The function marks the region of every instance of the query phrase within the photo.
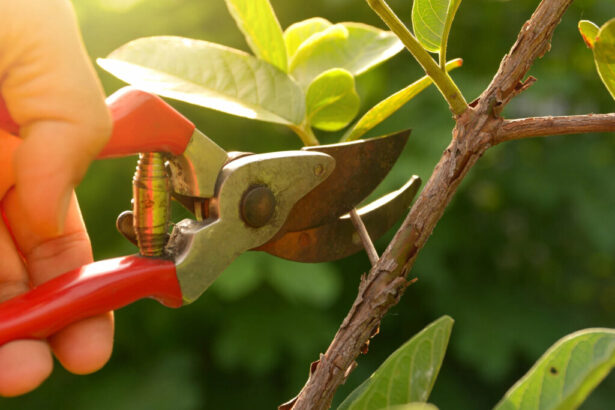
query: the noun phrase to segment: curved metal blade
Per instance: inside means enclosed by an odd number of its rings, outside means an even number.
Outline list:
[[[287,233],[281,237],[254,249],[267,252],[273,255],[286,259],[302,262],[320,262],[331,261],[343,258],[359,251],[363,248],[360,240],[348,215],[344,215],[333,222],[313,228],[301,231]],[[388,231],[409,207],[422,182],[418,176],[413,176],[403,187],[382,197],[358,210],[358,211],[373,241]]]
[[[335,159],[336,165],[332,174],[322,183],[296,203],[280,233],[295,231],[300,231],[333,222],[340,216],[346,214],[368,196],[380,183],[388,173],[401,153],[407,141],[410,129],[396,133],[376,138],[345,143],[302,148],[302,150],[312,152],[321,152],[329,155]]]

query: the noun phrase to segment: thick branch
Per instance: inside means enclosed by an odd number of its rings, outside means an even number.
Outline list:
[[[444,152],[434,171],[401,227],[379,261],[371,270],[368,276],[362,278],[357,298],[326,352],[321,358],[292,407],[294,410],[315,409],[327,409],[338,386],[344,382],[356,359],[377,328],[384,314],[397,303],[408,284],[406,276],[463,178],[486,150],[494,144],[504,121],[497,116],[505,104],[524,88],[520,83],[535,59],[548,51],[552,33],[572,0],[543,0],[529,21],[525,23],[511,51],[504,58],[497,73],[489,86],[483,93],[473,108],[468,109],[458,118],[451,143]]]
[[[551,136],[556,135],[575,134],[599,132],[615,132],[615,113],[608,114],[590,114],[586,115],[535,117],[520,119],[508,120],[504,120],[499,131],[495,138],[495,144],[499,143],[514,140],[526,138]]]

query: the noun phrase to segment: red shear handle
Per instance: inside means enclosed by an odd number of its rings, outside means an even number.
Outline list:
[[[106,99],[113,119],[113,130],[110,140],[97,158],[105,158],[130,155],[141,152],[166,152],[178,155],[183,153],[194,132],[195,125],[159,97],[149,93],[129,87],[125,87],[119,90]]]
[[[97,158],[101,159],[131,155],[141,152],[166,152],[176,155],[182,154],[190,140],[195,128],[194,124],[159,97],[149,93],[126,86],[107,98],[107,103],[112,115],[113,125],[113,131],[109,141]],[[11,117],[2,98],[0,96],[0,128],[18,136],[19,127]]]
[[[125,306],[141,298],[150,297],[169,307],[180,307],[183,302],[173,262],[159,259],[146,258],[135,255],[95,262],[64,274],[40,285],[28,292],[0,304],[0,345],[13,340],[28,338],[41,339],[47,337],[73,322]]]

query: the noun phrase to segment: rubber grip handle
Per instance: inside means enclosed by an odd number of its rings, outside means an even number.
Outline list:
[[[109,141],[98,156],[98,159],[125,156],[142,152],[166,152],[176,155],[182,154],[191,138],[194,131],[195,125],[158,96],[130,87],[124,87],[107,98],[107,104],[110,110],[113,121],[113,130]]]
[[[165,152],[178,155],[184,152],[195,130],[195,125],[158,96],[130,87],[124,87],[107,98],[107,104],[113,120],[113,129],[110,139],[98,156],[99,159],[127,156],[143,152]],[[0,127],[14,135],[19,135],[19,126],[12,120],[4,101],[0,96]]]
[[[137,300],[148,297],[155,299],[167,307],[179,307],[183,305],[182,297],[173,262],[160,259],[146,258],[136,255],[95,262],[64,274],[40,285],[25,293],[0,304],[0,345],[16,339],[44,339],[73,322],[125,306]]]

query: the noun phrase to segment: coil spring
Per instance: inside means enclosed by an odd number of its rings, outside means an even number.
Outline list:
[[[133,180],[133,223],[140,253],[144,256],[159,256],[163,255],[167,239],[170,211],[170,185],[169,176],[166,169],[164,157],[158,153],[141,153],[139,157],[137,168]]]

